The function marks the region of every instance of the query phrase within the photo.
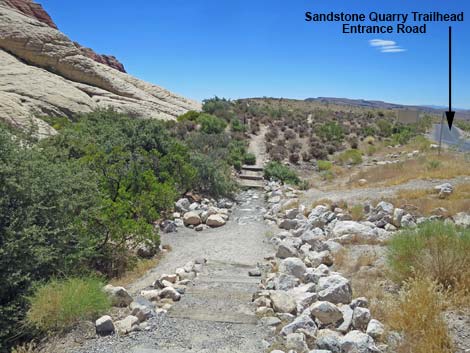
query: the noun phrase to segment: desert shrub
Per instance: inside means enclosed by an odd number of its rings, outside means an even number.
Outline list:
[[[405,283],[404,287],[400,291],[397,297],[389,298],[386,303],[385,320],[389,328],[402,334],[405,338],[399,342],[398,347],[394,347],[394,352],[433,353],[450,353],[454,352],[451,340],[448,333],[446,324],[442,315],[442,311],[445,307],[445,299],[442,293],[442,288],[431,280],[424,278],[415,278]]]
[[[427,163],[427,169],[430,170],[437,169],[442,166],[441,165],[442,163],[438,160],[429,160]]]
[[[388,137],[391,136],[392,132],[393,126],[391,122],[385,119],[381,119],[376,122],[376,124],[378,129],[378,133],[382,136],[384,137]]]
[[[231,101],[224,98],[220,98],[216,96],[216,97],[209,99],[204,100],[202,109],[205,113],[216,116],[223,119],[228,122],[232,120],[235,115],[234,110],[236,105]]]
[[[328,156],[328,151],[323,147],[311,147],[309,150],[310,155],[314,158],[318,160],[326,159]]]
[[[388,261],[395,280],[402,281],[418,276],[427,276],[447,288],[456,288],[462,283],[470,283],[470,256],[470,229],[461,229],[452,224],[439,221],[423,223],[416,229],[409,229],[402,231],[393,237],[388,246]]]
[[[391,135],[393,145],[403,145],[408,143],[414,135],[414,134],[411,130],[407,129],[403,129]]]
[[[284,134],[285,139],[288,140],[295,139],[297,135],[296,135],[295,131],[294,131],[290,129],[289,129],[285,131]]]
[[[210,134],[218,134],[222,133],[225,129],[227,125],[225,121],[213,115],[207,114],[202,114],[198,117],[197,121],[201,126],[201,130],[203,133]]]
[[[232,131],[237,132],[244,132],[246,131],[246,127],[245,126],[238,118],[233,118],[231,122],[231,127]]]
[[[467,132],[470,132],[470,122],[468,121],[460,120],[456,120],[455,125],[456,123],[456,126],[463,130]]]
[[[334,179],[335,175],[332,170],[324,170],[320,172],[320,176],[321,176],[323,180],[332,181]]]
[[[342,141],[344,136],[344,133],[342,128],[338,123],[334,122],[330,122],[324,124],[319,127],[316,133],[320,137],[325,141]]]
[[[256,163],[256,157],[255,155],[251,153],[247,153],[244,157],[244,163],[248,165],[255,165]]]
[[[221,161],[216,161],[205,155],[199,154],[191,155],[191,162],[197,171],[197,177],[194,183],[194,188],[204,193],[212,195],[216,197],[223,196],[231,196],[236,189],[236,185],[230,176],[230,171],[228,165]]]
[[[323,160],[319,160],[318,159],[317,164],[319,171],[324,171],[331,170],[332,166],[333,166],[332,162]]]
[[[369,157],[370,156],[374,155],[377,151],[377,147],[376,147],[373,145],[368,145],[366,149],[366,153]]]
[[[301,155],[302,155],[302,160],[305,162],[309,162],[312,158],[312,157],[308,151],[303,151]]]
[[[295,172],[288,167],[278,162],[272,161],[267,164],[264,169],[264,174],[266,179],[270,180],[271,179],[283,182],[283,183],[298,184],[300,180]]]
[[[102,289],[103,285],[101,281],[95,278],[72,278],[64,280],[53,280],[44,285],[38,287],[30,298],[31,305],[26,318],[27,323],[33,326],[42,332],[63,331],[68,329],[78,322],[84,320],[95,320],[110,308],[110,302],[107,296]]]
[[[187,121],[196,122],[199,117],[202,114],[199,112],[193,111],[189,111],[179,116],[177,119],[178,122],[182,122]]]
[[[411,142],[418,150],[423,151],[421,152],[427,151],[430,149],[431,143],[427,138],[421,135],[417,135],[419,136],[414,137]]]
[[[289,156],[289,161],[293,164],[298,164],[300,160],[300,155],[297,153],[291,153]]]
[[[362,163],[362,153],[358,150],[354,149],[350,149],[343,152],[337,156],[338,161],[343,164],[352,164],[354,165]]]

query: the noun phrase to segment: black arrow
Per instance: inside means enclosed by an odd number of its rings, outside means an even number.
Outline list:
[[[449,30],[449,109],[446,113],[447,120],[449,128],[450,130],[452,127],[453,122],[455,115],[455,111],[452,111],[452,28],[450,25]]]

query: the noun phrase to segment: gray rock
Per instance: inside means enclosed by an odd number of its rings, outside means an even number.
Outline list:
[[[378,203],[376,207],[377,211],[382,211],[385,213],[390,215],[393,214],[394,208],[393,204],[383,201],[382,201]]]
[[[353,310],[354,309],[357,307],[368,308],[369,306],[369,302],[367,298],[363,297],[358,297],[351,302],[350,306]]]
[[[252,269],[248,271],[248,275],[251,277],[261,277],[262,274],[260,270],[258,269]]]
[[[464,212],[459,212],[461,213],[457,213],[453,218],[455,224],[462,227],[466,228],[470,228],[470,215]]]
[[[180,198],[175,204],[175,208],[178,212],[185,213],[189,211],[190,204],[189,200],[185,198]]]
[[[279,228],[287,230],[292,230],[297,228],[299,224],[298,220],[296,219],[283,219],[285,220],[281,220],[279,224]]]
[[[362,241],[366,242],[375,240],[377,237],[377,232],[370,226],[353,221],[338,221],[334,226],[331,232],[331,236],[337,238],[337,242],[341,244],[349,243],[355,241]]]
[[[125,288],[121,287],[116,287],[109,284],[103,288],[103,290],[109,297],[113,306],[124,307],[128,306],[133,300],[131,296],[130,296]]]
[[[148,307],[135,301],[133,301],[130,305],[131,314],[139,319],[139,323],[147,320],[152,316],[152,312],[151,308]]]
[[[341,353],[379,353],[379,351],[375,345],[374,340],[368,335],[359,331],[355,330],[354,331],[350,331],[347,335],[343,337],[341,344]]]
[[[166,220],[160,224],[160,228],[163,233],[172,233],[177,232],[177,226],[175,222],[174,221]]]
[[[114,333],[115,329],[111,316],[105,315],[96,320],[95,325],[96,329],[96,333],[101,336],[105,336]]]
[[[314,303],[310,308],[312,315],[320,322],[325,325],[326,325],[338,322],[340,320],[342,320],[343,316],[342,312],[339,310],[337,306],[329,302],[323,301],[319,301]]]
[[[286,336],[286,347],[287,349],[296,351],[298,353],[305,353],[308,351],[308,347],[306,343],[305,336],[304,334],[300,333],[291,333]]]
[[[371,319],[371,315],[369,309],[365,308],[357,307],[354,310],[353,315],[352,324],[355,329],[365,331],[369,322]]]
[[[393,216],[393,225],[394,225],[399,228],[400,226],[401,228],[401,223],[402,217],[405,215],[406,211],[400,208],[396,208],[394,211]]]
[[[312,267],[317,267],[322,264],[329,266],[333,265],[333,258],[328,250],[323,250],[325,251],[317,252],[309,252],[306,257],[310,263]]]
[[[315,343],[317,349],[320,349],[330,351],[333,353],[341,353],[341,342],[342,336],[337,332],[327,329],[322,329],[324,330],[319,330],[317,334],[317,338]]]
[[[162,289],[159,294],[159,297],[162,298],[166,298],[170,299],[174,301],[178,301],[181,299],[181,295],[178,291],[171,287],[167,287],[167,288]]]
[[[119,334],[126,334],[135,331],[139,329],[139,319],[132,315],[128,315],[125,319],[118,321],[116,321],[115,325],[116,329]]]
[[[440,185],[439,185],[434,188],[439,194],[439,198],[443,199],[449,196],[453,193],[454,188],[453,187],[450,183],[445,183]]]
[[[327,277],[322,277],[319,279],[318,288],[317,286],[318,291],[319,299],[324,301],[328,301],[338,305],[338,303],[349,304],[352,299],[352,291],[350,283],[347,279],[340,275],[335,274]]]
[[[378,320],[372,319],[369,323],[367,327],[366,333],[370,336],[375,340],[379,340],[383,337],[385,330],[384,325],[380,322]]]
[[[291,275],[283,273],[279,274],[274,280],[274,288],[277,290],[287,290],[291,289],[295,287],[300,283],[299,279]]]
[[[270,298],[271,299],[273,308],[275,312],[296,314],[297,312],[297,306],[295,300],[286,293],[287,292],[281,291],[275,291],[271,293]]]
[[[297,256],[297,249],[291,245],[284,243],[280,243],[282,244],[279,244],[276,254],[276,257],[283,259]]]
[[[315,323],[310,316],[309,313],[303,314],[294,319],[292,322],[286,325],[281,329],[280,334],[286,337],[288,334],[295,333],[299,330],[308,333],[309,336],[314,336],[317,331],[317,327]]]
[[[278,318],[270,316],[271,317],[267,316],[269,317],[264,317],[260,320],[262,325],[270,327],[275,327],[281,324],[281,320]]]
[[[339,309],[343,315],[342,321],[338,327],[337,325],[337,330],[342,333],[348,333],[352,325],[353,311],[353,309],[348,305],[343,305],[339,307]]]
[[[282,273],[294,276],[295,277],[301,279],[304,277],[306,271],[306,267],[302,260],[298,258],[294,257],[290,257],[281,261],[279,268],[279,271]]]
[[[402,217],[401,222],[401,226],[404,227],[412,228],[416,227],[416,223],[414,217],[410,214],[406,214]]]

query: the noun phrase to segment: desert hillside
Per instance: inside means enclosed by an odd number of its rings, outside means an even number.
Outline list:
[[[57,29],[50,16],[38,5],[29,0],[1,0],[0,5],[0,59],[2,63],[0,70],[0,119],[14,126],[27,126],[31,119],[38,125],[40,134],[51,134],[54,130],[38,118],[42,116],[68,116],[79,113],[87,113],[97,109],[111,107],[118,111],[135,117],[165,119],[173,119],[189,110],[200,110],[200,104],[170,92],[161,87],[142,81],[125,73],[124,66],[111,56],[102,56],[75,43]]]

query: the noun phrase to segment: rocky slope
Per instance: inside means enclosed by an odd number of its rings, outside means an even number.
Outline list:
[[[73,114],[90,112],[96,109],[109,107],[132,116],[144,118],[171,119],[187,111],[200,109],[199,103],[174,94],[162,88],[140,80],[91,58],[84,54],[87,50],[77,45],[57,29],[47,14],[36,4],[24,1],[30,3],[29,11],[18,7],[21,1],[17,0],[0,0],[0,78],[0,118],[15,126],[22,127],[28,126],[33,120],[39,127],[39,134],[52,134],[54,130],[37,117],[44,116],[69,116]]]

